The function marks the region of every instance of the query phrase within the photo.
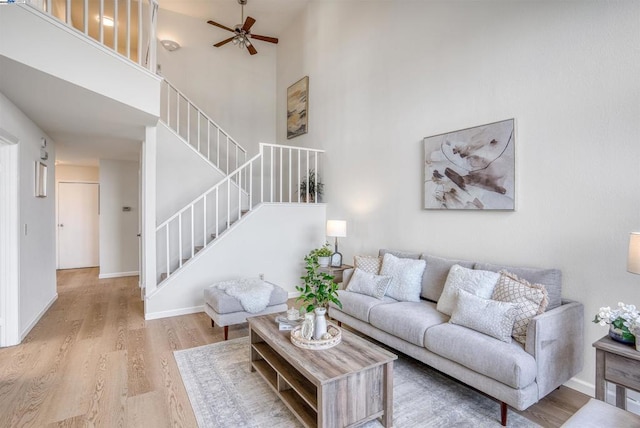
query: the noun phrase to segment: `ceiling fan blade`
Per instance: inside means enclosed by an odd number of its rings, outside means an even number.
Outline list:
[[[236,36],[233,36],[229,38],[217,43],[212,46],[216,47],[220,47],[232,41],[235,37]]]
[[[257,51],[253,45],[248,45],[246,46],[249,51],[250,54],[253,55],[257,54]]]
[[[247,17],[244,24],[242,28],[243,31],[248,32],[249,32],[250,28],[253,26],[256,21],[255,19],[249,16],[247,16]]]
[[[211,20],[207,21],[208,24],[224,29],[231,32],[235,32],[234,30],[221,24],[215,22]]]
[[[255,39],[264,41],[276,44],[278,43],[278,38],[271,37],[252,34],[251,33],[250,37]]]

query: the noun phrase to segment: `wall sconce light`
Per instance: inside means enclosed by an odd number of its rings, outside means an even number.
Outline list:
[[[181,46],[176,42],[172,40],[161,40],[160,42],[162,46],[170,52],[180,49]]]

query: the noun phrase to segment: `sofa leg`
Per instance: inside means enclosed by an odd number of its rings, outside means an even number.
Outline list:
[[[228,338],[228,326],[225,326],[223,327],[224,331],[224,340],[226,341]]]
[[[501,424],[502,426],[506,426],[507,424],[507,418],[508,406],[505,402],[501,402],[500,404],[501,412]]]
[[[338,321],[338,326],[341,327],[342,327],[342,322],[340,321]]]
[[[211,326],[212,328],[216,326],[215,325],[213,318],[211,321]]]

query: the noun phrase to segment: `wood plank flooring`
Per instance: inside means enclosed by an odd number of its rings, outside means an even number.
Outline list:
[[[58,271],[58,300],[19,346],[0,349],[0,427],[196,427],[196,422],[172,353],[176,350],[199,346],[223,340],[221,327],[211,328],[210,318],[203,313],[150,321],[145,321],[137,277],[98,280],[98,268]],[[587,396],[563,387],[521,414],[546,427],[558,427],[588,400]],[[229,327],[229,339],[248,335],[247,324]],[[496,404],[496,419],[500,412]]]

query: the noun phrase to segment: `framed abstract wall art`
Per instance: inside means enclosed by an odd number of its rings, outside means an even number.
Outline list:
[[[449,210],[515,210],[515,164],[514,119],[501,121],[424,138],[424,209]]]
[[[287,139],[291,139],[300,135],[307,133],[308,127],[308,102],[309,80],[308,76],[306,76],[287,88]]]

